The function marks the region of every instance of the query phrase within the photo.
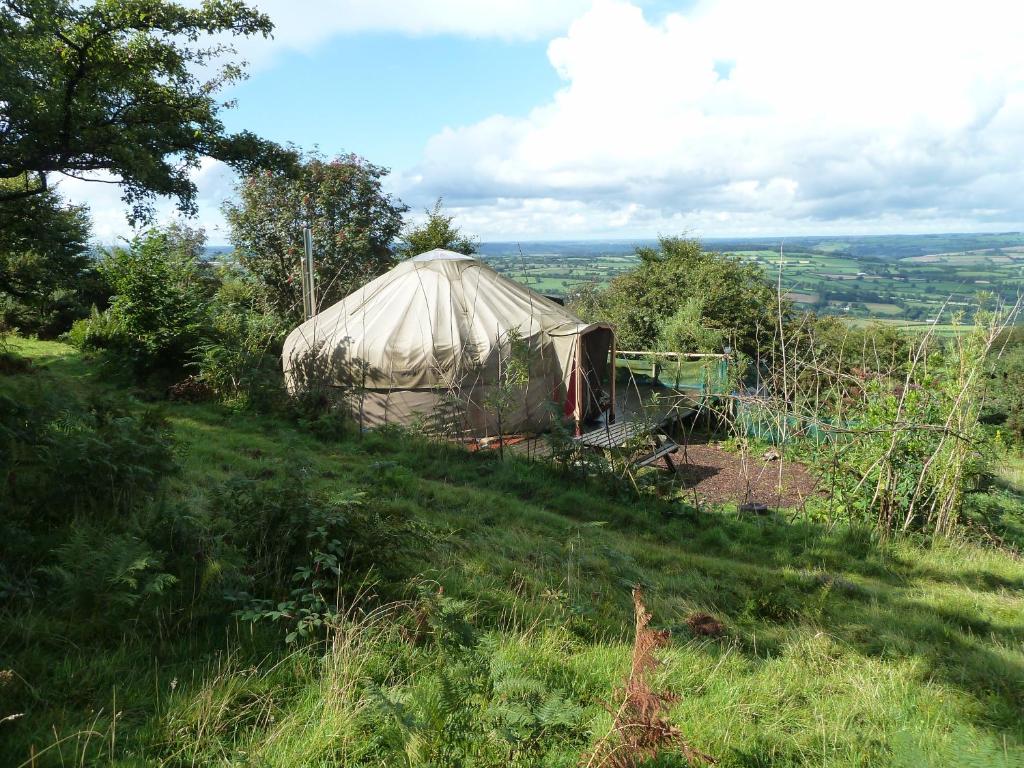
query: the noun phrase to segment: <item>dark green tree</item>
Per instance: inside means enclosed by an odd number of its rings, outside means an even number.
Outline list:
[[[83,207],[67,205],[54,190],[46,190],[39,194],[12,200],[0,207],[0,325],[18,328],[24,332],[52,336],[66,329],[74,318],[88,311],[90,303],[104,301],[102,283],[97,278],[87,245],[90,223],[87,212]],[[18,184],[17,180],[9,181],[0,180],[0,190]]]
[[[194,213],[197,190],[188,173],[207,155],[246,172],[264,164],[287,164],[290,154],[249,132],[227,133],[219,116],[228,104],[215,99],[218,91],[244,77],[242,65],[230,60],[235,49],[220,40],[202,46],[199,39],[212,35],[268,36],[273,26],[268,17],[237,0],[206,0],[193,7],[163,0],[0,0],[0,178],[19,180],[0,191],[0,203],[42,193],[48,186],[48,174],[60,173],[75,177],[105,170],[121,186],[133,223],[150,217],[154,195],[173,197],[184,212]]]
[[[616,324],[619,348],[653,349],[666,343],[677,344],[687,341],[703,346],[723,342],[751,355],[757,354],[759,344],[771,340],[773,328],[778,324],[778,303],[775,290],[756,264],[746,264],[734,257],[704,251],[699,241],[685,238],[662,237],[657,248],[645,247],[636,249],[641,263],[636,269],[614,278],[604,291],[587,297],[586,313],[589,318],[609,321]],[[783,320],[787,321],[791,311],[789,302],[783,301]],[[671,330],[672,340],[665,340],[666,328]],[[680,351],[720,351],[716,349],[693,349]]]
[[[402,216],[409,208],[382,189],[381,180],[388,171],[353,154],[327,161],[315,155],[304,158],[297,173],[265,172],[245,177],[237,187],[239,201],[225,204],[225,212],[240,263],[264,285],[269,303],[282,315],[294,318],[302,314],[300,263],[303,247],[302,230],[308,221],[313,235],[318,305],[325,308],[394,265],[393,243],[402,228]]]
[[[435,249],[445,249],[472,256],[479,245],[479,240],[475,237],[464,235],[459,227],[453,224],[454,216],[445,215],[443,211],[442,198],[438,197],[432,209],[425,209],[427,220],[419,225],[409,225],[404,229],[401,237],[402,241],[396,251],[401,258],[408,258]]]
[[[605,291],[597,281],[587,281],[576,285],[569,290],[566,296],[566,305],[579,317],[590,322],[595,322],[607,319],[608,313],[606,305],[607,299]]]
[[[107,346],[127,357],[139,376],[158,371],[165,371],[176,375],[184,365],[193,359],[207,323],[207,307],[213,295],[214,285],[199,261],[205,239],[203,231],[173,224],[168,228],[150,230],[136,238],[126,247],[118,247],[108,251],[100,264],[100,269],[112,287],[114,294],[104,320],[114,330]]]
[[[1001,425],[1008,440],[1019,446],[1024,445],[1024,329],[1016,327],[1007,332],[997,341],[995,348],[999,353],[992,366],[991,379],[989,383],[989,401],[986,407],[986,420]]]

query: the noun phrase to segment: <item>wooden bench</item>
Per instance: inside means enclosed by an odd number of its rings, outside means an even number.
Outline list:
[[[675,467],[669,455],[676,452],[679,446],[673,440],[667,439],[656,450],[632,462],[638,467],[645,467],[664,457],[670,469],[674,471]]]
[[[622,421],[596,429],[574,438],[577,443],[586,447],[609,451],[620,448],[638,437],[647,436],[653,444],[653,451],[631,462],[634,466],[645,467],[664,457],[670,470],[675,472],[675,466],[670,457],[678,448],[677,444],[666,436],[659,435],[661,428],[642,425],[635,422]]]

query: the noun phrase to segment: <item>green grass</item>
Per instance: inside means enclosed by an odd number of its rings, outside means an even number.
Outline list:
[[[880,315],[884,316],[897,315],[901,314],[902,310],[898,305],[892,304],[867,302],[865,305],[868,310],[874,315]]]
[[[1013,451],[1006,451],[999,459],[996,464],[996,478],[1008,488],[1020,494],[1024,494],[1024,454]]]
[[[802,293],[795,291],[788,291],[786,294],[786,298],[794,302],[801,304],[809,304],[818,301],[818,295],[811,293]]]
[[[363,617],[340,630],[332,646],[289,650],[274,634],[231,619],[203,628],[169,627],[157,637],[124,635],[71,643],[59,619],[32,610],[2,615],[3,668],[12,670],[0,692],[0,722],[0,763],[15,766],[44,750],[36,765],[423,765],[470,726],[481,728],[477,765],[573,765],[610,724],[606,710],[629,667],[632,618],[629,586],[644,582],[656,624],[674,630],[658,680],[681,695],[670,716],[698,748],[730,766],[1022,765],[1024,755],[1024,562],[1008,554],[966,542],[877,544],[865,533],[787,515],[753,519],[726,510],[697,512],[676,501],[636,498],[606,484],[561,474],[539,464],[467,454],[405,436],[371,434],[331,443],[315,439],[287,421],[212,405],[167,404],[182,472],[165,483],[169,498],[199,509],[216,485],[231,476],[281,476],[288,466],[300,466],[309,485],[327,490],[358,489],[411,511],[444,538],[439,550],[424,553],[413,569],[443,585],[446,596],[469,601],[468,615],[481,638],[472,651],[444,652],[406,643],[388,619]],[[541,755],[488,746],[497,703],[525,707],[532,689],[561,695],[577,708],[569,726],[556,726]],[[79,395],[113,388],[99,367],[61,344],[17,340],[16,346],[35,361],[35,373],[0,378],[0,392],[47,386]],[[438,711],[440,668],[474,668],[487,684],[464,727],[425,716]],[[698,609],[718,615],[728,629],[721,639],[691,637],[684,620]],[[381,714],[380,694],[420,720],[412,742]]]
[[[952,337],[961,334],[968,333],[972,330],[972,326],[968,324],[952,325],[954,324],[918,322],[889,318],[875,317],[877,318],[851,318],[847,321],[854,327],[865,327],[875,324],[881,324],[888,325],[908,331],[920,333],[929,330],[937,336]]]

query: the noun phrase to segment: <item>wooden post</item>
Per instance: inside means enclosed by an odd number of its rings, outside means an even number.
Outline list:
[[[616,386],[617,370],[617,363],[616,338],[614,332],[612,333],[610,349],[611,355],[611,401],[609,410],[609,414],[606,420],[608,424],[614,423],[615,419]]]
[[[575,408],[574,412],[575,426],[575,435],[578,436],[582,434],[582,426],[581,422],[582,414],[581,410],[582,394],[581,378],[582,358],[583,335],[578,335],[575,354],[574,376],[575,380]]]

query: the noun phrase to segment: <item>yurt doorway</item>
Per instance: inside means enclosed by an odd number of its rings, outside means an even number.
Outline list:
[[[614,421],[615,384],[614,365],[614,333],[610,328],[597,326],[581,334],[579,344],[578,391],[579,395],[578,410],[580,423],[594,422],[604,417],[610,423]]]

